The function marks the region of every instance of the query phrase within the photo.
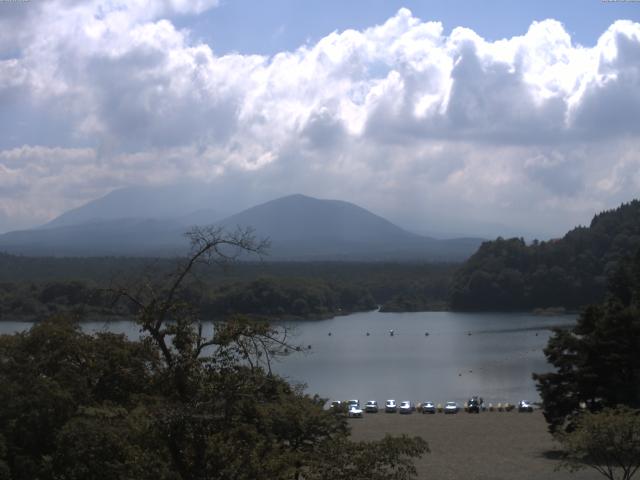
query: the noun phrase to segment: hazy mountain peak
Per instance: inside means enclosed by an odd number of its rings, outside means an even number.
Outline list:
[[[196,218],[201,218],[205,212],[210,223],[230,213],[229,211],[223,212],[217,199],[217,193],[211,185],[198,183],[158,186],[138,186],[126,187],[114,190],[100,198],[91,201],[81,206],[65,212],[42,227],[48,228],[69,225],[76,225],[81,223],[129,218],[166,220],[171,218],[176,220],[190,215]]]
[[[180,191],[167,189],[132,188],[117,190],[104,197],[62,215],[42,229],[10,233],[0,236],[0,249],[13,253],[59,255],[173,255],[185,251],[187,247],[184,231],[194,225],[216,224],[232,229],[238,226],[253,228],[257,236],[271,239],[270,257],[276,259],[319,260],[409,260],[413,259],[450,260],[467,258],[480,243],[478,239],[439,240],[414,234],[363,208],[345,201],[320,199],[300,194],[287,195],[252,207],[219,221],[215,211],[201,207],[209,205],[206,197],[200,197],[195,204],[183,201],[179,195]],[[195,205],[188,213],[177,213]]]
[[[405,231],[387,220],[361,207],[345,201],[320,199],[300,194],[295,194],[278,198],[256,206],[220,221],[222,225],[230,226],[252,226],[257,234],[270,237],[274,242],[278,242],[304,239],[315,242],[325,238],[336,238],[343,242],[351,242],[355,244],[377,244],[388,243],[400,238],[418,236]]]

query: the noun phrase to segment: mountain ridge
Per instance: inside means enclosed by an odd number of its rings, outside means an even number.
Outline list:
[[[193,214],[199,211],[208,210],[213,217],[212,221],[218,220],[231,214],[231,212],[209,208],[203,209],[203,205],[209,205],[219,203],[210,189],[203,185],[195,184],[184,185],[183,184],[151,187],[147,186],[137,186],[120,188],[78,207],[69,210],[37,228],[50,228],[98,221],[117,220],[126,218],[163,220],[176,219]]]
[[[440,240],[419,235],[405,230],[386,219],[352,203],[340,200],[319,199],[300,194],[293,194],[256,205],[224,218],[202,222],[216,215],[201,204],[199,210],[174,217],[157,218],[131,217],[111,218],[112,214],[98,220],[90,215],[95,203],[88,204],[89,212],[75,209],[44,226],[36,229],[10,232],[0,236],[0,250],[15,254],[69,256],[121,255],[126,256],[171,256],[185,253],[189,246],[183,232],[195,224],[216,224],[233,230],[236,226],[253,228],[257,236],[270,238],[272,246],[268,257],[275,260],[423,260],[458,261],[470,256],[482,240],[471,238]],[[126,210],[127,214],[139,213],[147,207]]]

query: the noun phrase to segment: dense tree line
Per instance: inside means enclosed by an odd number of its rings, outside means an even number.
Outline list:
[[[124,306],[112,307],[113,299],[104,290],[90,283],[76,281],[60,282],[34,283],[30,282],[10,283],[0,283],[0,320],[7,319],[40,319],[57,314],[66,313],[81,316],[88,314],[100,316],[105,315],[131,315],[132,311]]]
[[[483,243],[479,250],[456,272],[451,289],[451,307],[457,310],[525,310],[538,308],[559,307],[573,309],[602,300],[605,294],[607,279],[616,269],[622,260],[640,247],[640,201],[635,200],[614,210],[603,212],[594,217],[589,227],[578,227],[569,232],[561,239],[542,242],[535,241],[528,246],[523,239],[501,239]]]
[[[375,309],[376,304],[369,291],[362,287],[329,283],[315,279],[285,279],[261,278],[250,282],[221,286],[208,298],[204,299],[203,312],[214,317],[236,313],[253,314],[272,317],[293,316],[306,318],[332,316],[336,314]]]
[[[446,305],[449,285],[455,266],[451,264],[420,264],[398,263],[385,264],[347,263],[254,263],[240,262],[225,272],[207,265],[194,266],[195,277],[186,283],[183,293],[185,299],[198,304],[205,313],[213,317],[235,313],[273,317],[318,318],[373,309],[379,304],[389,311],[410,311],[440,308]],[[0,269],[0,319],[41,318],[60,313],[71,313],[77,316],[132,316],[135,312],[134,305],[123,304],[113,305],[113,298],[107,291],[112,285],[120,283],[144,283],[144,278],[150,274],[161,278],[171,274],[171,264],[165,259],[126,266],[121,259],[85,259],[89,265],[84,271],[75,259],[40,259],[0,255],[0,262],[7,270]],[[52,267],[60,268],[57,275],[50,271]],[[43,272],[43,280],[37,277],[39,271]]]
[[[378,442],[351,442],[345,416],[339,411],[324,410],[324,400],[303,393],[302,388],[287,383],[269,369],[272,357],[292,350],[283,332],[263,322],[257,323],[238,316],[213,324],[213,335],[204,336],[200,311],[184,294],[186,283],[197,262],[217,260],[219,245],[229,244],[251,251],[260,249],[249,236],[227,236],[216,231],[192,232],[193,252],[170,276],[149,278],[146,284],[114,286],[111,290],[118,300],[135,306],[136,318],[144,338],[133,341],[112,333],[84,334],[76,322],[67,315],[47,320],[22,333],[0,337],[0,478],[9,480],[40,479],[84,480],[122,478],[149,479],[227,479],[356,480],[393,478],[403,480],[416,477],[412,459],[429,451],[422,438],[388,437]]]
[[[543,403],[543,411],[551,432],[562,446],[562,465],[572,471],[590,467],[610,480],[620,479],[631,480],[640,469],[640,249],[633,258],[625,258],[618,262],[615,270],[609,277],[607,293],[604,301],[586,308],[572,329],[556,329],[544,352],[554,371],[534,375]]]
[[[71,281],[94,282],[99,284],[106,283],[115,277],[129,278],[150,265],[150,259],[146,258],[124,257],[31,257],[0,252],[0,283]],[[157,271],[170,272],[174,262],[169,259],[153,259],[151,262]]]
[[[380,310],[383,312],[409,312],[432,311],[443,311],[449,309],[449,304],[444,294],[435,293],[427,288],[416,287],[396,295],[382,305]]]
[[[182,299],[199,305],[202,312],[212,319],[238,313],[269,318],[297,317],[302,318],[319,318],[375,309],[377,305],[368,290],[358,286],[329,283],[322,280],[305,278],[289,279],[264,277],[248,282],[238,282],[212,287],[205,287],[193,281],[181,291]],[[38,284],[0,284],[0,319],[36,319],[63,313],[70,313],[77,317],[92,317],[113,316],[132,317],[136,311],[135,305],[125,302],[114,305],[113,294],[106,288],[75,281]]]
[[[640,249],[634,258],[620,262],[608,285],[608,292],[605,301],[586,307],[574,328],[556,330],[544,351],[550,364],[556,368],[554,372],[534,374],[544,404],[544,413],[552,432],[572,429],[576,418],[582,410],[597,411],[607,407],[626,406],[640,410]]]
[[[423,282],[425,278],[446,288],[448,281],[459,264],[455,263],[318,261],[314,262],[272,262],[267,255],[260,262],[250,258],[235,262],[232,269],[221,269],[207,264],[194,266],[194,271],[199,279],[211,285],[233,282],[248,282],[260,277],[295,278],[313,278],[359,285],[367,287],[376,298],[385,301],[411,285]],[[151,269],[157,275],[170,275],[175,267],[175,259],[163,258],[107,257],[32,257],[12,255],[0,252],[0,283],[75,281],[105,285],[111,284],[116,279],[130,280]]]

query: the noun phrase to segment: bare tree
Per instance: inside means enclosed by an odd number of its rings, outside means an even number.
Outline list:
[[[168,369],[188,369],[190,364],[198,361],[207,351],[211,352],[210,358],[245,361],[250,367],[264,366],[271,373],[271,357],[294,347],[287,343],[287,330],[274,328],[264,323],[251,322],[238,317],[214,324],[212,333],[207,336],[204,332],[204,324],[194,303],[183,298],[185,284],[199,265],[215,265],[226,268],[242,255],[252,254],[262,257],[269,247],[269,241],[257,239],[251,228],[239,228],[230,233],[219,226],[195,227],[187,233],[191,246],[189,254],[177,263],[175,270],[161,278],[148,274],[135,285],[119,286],[111,289],[117,300],[126,299],[135,306],[136,319],[142,331],[148,334],[161,351],[165,363]]]

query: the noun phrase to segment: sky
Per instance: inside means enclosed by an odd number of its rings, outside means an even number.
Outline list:
[[[511,2],[439,1],[235,0],[31,0],[0,3],[0,232],[37,225],[123,186],[205,183],[226,193],[229,205],[247,205],[294,193],[352,201],[412,230],[431,234],[510,235],[544,238],[558,236],[577,224],[587,224],[595,213],[639,197],[640,172],[640,2],[588,0]]]

